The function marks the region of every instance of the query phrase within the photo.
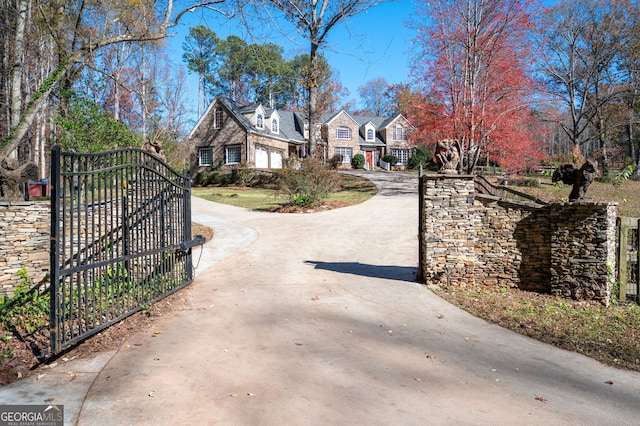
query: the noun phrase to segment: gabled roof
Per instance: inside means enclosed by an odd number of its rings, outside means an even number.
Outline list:
[[[375,124],[372,120],[368,120],[359,125],[359,145],[364,146],[374,147],[379,146],[384,146],[383,141],[379,138],[377,128]],[[374,140],[367,140],[366,135],[366,127],[370,123],[374,131]]]
[[[241,104],[223,96],[217,96],[212,102],[203,115],[196,124],[189,137],[193,135],[195,131],[208,115],[215,105],[222,105],[240,124],[248,132],[258,134],[292,143],[301,144],[305,142],[304,135],[304,119],[297,113],[289,111],[276,111],[279,118],[279,133],[272,133],[268,125],[263,129],[259,129],[254,126],[246,116],[254,113],[260,106],[265,112],[265,118],[271,116],[276,110],[266,108],[258,104]]]
[[[242,104],[222,96],[217,96],[191,131],[189,138],[193,135],[195,131],[210,113],[215,105],[222,104],[248,132],[259,134],[272,138],[298,144],[305,143],[305,120],[301,113],[284,110],[277,110],[266,108],[260,104]],[[364,146],[386,146],[379,136],[379,131],[387,127],[400,118],[413,128],[406,118],[401,114],[388,118],[376,116],[368,116],[352,115],[343,110],[336,113],[322,115],[320,124],[329,124],[340,115],[346,115],[358,125],[359,145]],[[255,113],[260,107],[265,113],[265,118],[270,117],[275,111],[279,117],[279,134],[271,133],[270,126],[260,129],[256,128],[247,117]],[[362,132],[362,127],[370,122],[376,129],[375,141],[367,141]]]
[[[331,124],[331,122],[339,116],[341,115],[345,115],[355,122],[357,124],[360,126],[360,123],[351,115],[345,111],[341,110],[336,113],[330,114],[326,114],[321,117],[321,124],[325,124],[327,125]]]

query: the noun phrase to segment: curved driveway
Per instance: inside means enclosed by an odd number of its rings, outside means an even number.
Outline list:
[[[443,301],[415,281],[417,261],[417,181],[415,175],[370,173],[366,174],[382,189],[379,195],[357,206],[310,214],[276,214],[251,211],[193,199],[194,220],[213,225],[216,236],[204,251],[194,284],[184,291],[189,307],[158,323],[159,334],[141,333],[132,337],[102,368],[87,393],[79,416],[79,424],[353,425],[569,425],[640,424],[640,375],[610,368],[575,353],[563,351],[481,321]]]

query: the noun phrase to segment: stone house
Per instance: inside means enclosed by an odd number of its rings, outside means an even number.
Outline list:
[[[413,128],[405,117],[400,115],[390,118],[371,116],[353,116],[343,110],[338,113],[323,117],[321,126],[321,144],[324,150],[325,158],[337,163],[339,167],[349,168],[353,155],[360,153],[364,155],[367,169],[372,169],[379,165],[380,160],[386,155],[395,155],[399,160],[398,167],[406,168],[412,147],[409,141],[409,136]]]
[[[188,140],[192,149],[191,172],[195,174],[213,167],[232,168],[242,164],[257,168],[282,168],[285,160],[292,156],[303,156],[305,143],[304,132],[304,119],[300,114],[288,111],[280,111],[265,108],[261,105],[242,105],[223,97],[217,97],[209,106],[188,136]]]
[[[290,111],[267,108],[259,104],[244,105],[220,96],[215,98],[188,136],[188,141],[192,150],[191,169],[192,175],[213,168],[229,169],[245,163],[248,167],[263,169],[281,169],[288,158],[304,158],[308,150],[308,127],[302,114]],[[321,137],[318,148],[326,160],[334,161],[341,168],[350,168],[353,155],[360,153],[365,156],[367,168],[371,169],[378,165],[381,158],[388,154],[398,157],[400,167],[406,166],[411,150],[408,139],[411,127],[407,120],[401,115],[392,118],[352,116],[344,111],[322,118],[319,130]]]

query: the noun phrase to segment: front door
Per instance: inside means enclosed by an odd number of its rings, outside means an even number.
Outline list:
[[[373,169],[373,152],[371,151],[367,151],[365,152],[366,156],[366,164],[368,165],[368,169],[370,170]]]

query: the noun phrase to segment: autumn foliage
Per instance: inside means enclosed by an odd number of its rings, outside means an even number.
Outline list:
[[[532,27],[531,18],[534,8],[530,2],[519,0],[498,0],[487,2],[476,0],[442,0],[420,8],[419,20],[416,24],[418,54],[411,74],[422,91],[413,95],[410,102],[409,115],[418,132],[413,138],[431,144],[440,139],[458,139],[461,143],[461,171],[471,174],[480,160],[496,163],[510,171],[522,170],[537,162],[541,155],[536,123],[530,107],[535,84],[528,72],[529,45],[527,33]]]

